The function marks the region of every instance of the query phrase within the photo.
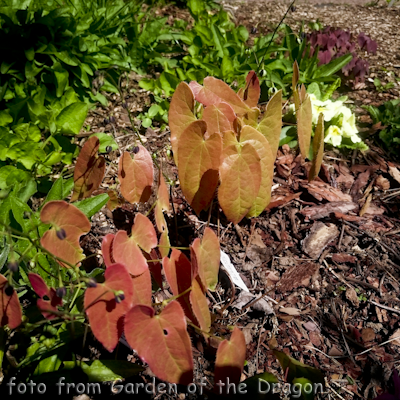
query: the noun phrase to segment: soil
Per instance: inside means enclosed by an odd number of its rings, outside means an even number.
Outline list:
[[[215,317],[215,335],[220,336],[229,333],[228,326],[239,326],[245,334],[247,350],[243,379],[265,371],[273,373],[284,383],[284,374],[272,351],[278,349],[306,364],[322,371],[326,379],[325,393],[319,396],[324,399],[372,399],[390,388],[392,371],[399,365],[400,331],[400,224],[400,166],[373,142],[374,131],[362,105],[378,105],[390,99],[399,98],[400,84],[394,79],[400,77],[400,9],[381,4],[367,8],[362,0],[351,0],[344,4],[300,1],[285,21],[294,29],[299,29],[301,23],[319,21],[323,24],[348,29],[355,33],[364,32],[379,43],[377,55],[363,54],[370,64],[370,73],[364,85],[355,89],[350,85],[344,92],[357,116],[360,130],[365,133],[370,150],[364,153],[333,150],[325,152],[322,171],[316,181],[307,183],[308,164],[285,145],[279,152],[275,167],[273,198],[269,209],[257,218],[246,219],[234,227],[214,202],[210,224],[220,238],[221,248],[229,257],[252,295],[264,299],[252,303],[237,286],[234,290],[227,273],[222,268],[217,292],[209,295],[210,306]],[[132,223],[135,213],[148,211],[149,205],[123,204],[113,212],[105,208],[93,218],[94,226],[82,242],[86,255],[97,254],[84,266],[89,269],[102,265],[100,246],[102,237]],[[94,132],[110,132],[114,134],[122,151],[135,145],[135,135],[118,95],[111,95],[109,108],[100,107],[89,115],[87,122],[91,130],[80,135],[82,139]],[[244,24],[249,30],[256,26],[259,34],[271,32],[284,14],[289,2],[251,1],[223,2],[238,24]],[[196,216],[186,202],[177,183],[171,190],[175,212],[169,216],[171,241],[175,246],[188,246],[194,237],[202,234],[208,218],[208,212]],[[144,129],[135,118],[135,123],[147,148],[163,160],[163,168],[170,179],[177,181],[177,170],[167,153],[169,131],[160,127]],[[192,331],[195,366],[195,383],[205,378],[209,389],[212,387],[215,349]],[[151,105],[151,95],[137,86],[140,76],[131,73],[126,101],[133,117]],[[101,190],[116,188],[117,164],[119,151],[108,154],[110,163]],[[112,357],[92,338],[87,358]],[[377,76],[383,83],[394,82],[395,88],[378,94],[372,81]],[[163,14],[189,18],[188,13],[169,6],[159,11]],[[140,362],[122,343],[117,357],[125,354],[130,360]],[[183,390],[178,396],[158,395],[153,398],[196,398]],[[148,369],[137,378],[145,383],[153,378]],[[116,120],[113,124],[106,121],[112,114]]]

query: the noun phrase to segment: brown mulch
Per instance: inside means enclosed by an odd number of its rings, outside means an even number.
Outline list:
[[[234,294],[226,273],[221,271],[220,284],[216,293],[209,297],[212,312],[216,315],[215,335],[226,335],[230,324],[239,326],[245,334],[247,346],[246,365],[242,378],[266,371],[273,373],[283,382],[283,373],[272,352],[274,348],[284,351],[298,360],[321,370],[326,376],[326,392],[319,398],[373,399],[388,386],[393,368],[398,366],[400,340],[391,340],[400,335],[400,229],[400,165],[390,162],[383,151],[368,141],[371,150],[365,154],[332,150],[325,153],[320,177],[311,183],[307,181],[308,164],[287,147],[280,149],[275,166],[274,189],[270,209],[260,216],[234,226],[226,220],[218,205],[214,204],[210,225],[219,236],[222,250],[227,253],[250,292],[258,297],[264,294],[263,307],[241,297],[243,293],[237,287]],[[307,4],[301,1],[294,12],[289,13],[286,23],[298,29],[302,20],[306,23],[318,20],[323,24],[365,33],[378,42],[378,52],[376,56],[365,55],[370,64],[370,78],[378,77],[384,84],[392,80],[397,86],[385,93],[378,93],[370,80],[366,80],[365,86],[354,90],[350,85],[346,92],[360,123],[371,123],[361,105],[378,105],[387,100],[399,97],[400,55],[400,14],[398,9],[380,6],[368,8],[358,4]],[[110,132],[115,136],[121,151],[135,145],[135,136],[119,96],[111,95],[109,108],[99,108],[90,114],[87,121],[91,131],[82,135],[82,141],[93,132]],[[124,204],[113,212],[105,208],[94,217],[95,224],[83,243],[86,254],[97,254],[85,268],[91,269],[102,264],[99,245],[103,236],[132,222],[135,212],[149,210],[149,204],[140,206]],[[243,24],[250,29],[256,26],[259,33],[271,32],[286,10],[287,2],[248,1],[235,3],[226,2],[238,24]],[[177,246],[188,246],[197,234],[201,236],[208,218],[208,212],[197,217],[187,204],[177,184],[172,189],[175,213],[169,215],[171,243]],[[167,152],[169,131],[160,127],[144,129],[134,120],[147,148],[163,160],[163,167],[171,180],[177,181],[177,171]],[[196,382],[205,377],[212,383],[215,349],[194,334],[193,344],[196,367]],[[138,76],[132,75],[129,89],[135,89],[125,100],[134,116],[151,105],[151,96],[137,85]],[[102,187],[103,191],[117,187],[118,150],[108,155],[110,163]],[[152,374],[146,370],[140,379],[149,380]],[[165,8],[162,13],[172,13],[173,8]],[[114,115],[115,122],[104,121]],[[104,355],[100,344],[97,349]]]

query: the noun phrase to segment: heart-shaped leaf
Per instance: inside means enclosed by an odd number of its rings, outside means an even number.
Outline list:
[[[221,342],[218,348],[216,358],[214,374],[214,381],[216,385],[220,382],[225,384],[225,386],[221,387],[222,390],[217,389],[218,393],[222,394],[226,394],[228,378],[230,383],[237,385],[240,381],[240,378],[243,371],[246,354],[246,346],[244,334],[239,328],[235,327],[229,341],[225,340]]]
[[[170,139],[174,157],[175,164],[178,166],[178,142],[181,134],[187,127],[189,125],[196,120],[194,113],[194,96],[192,90],[185,82],[181,82],[177,87],[172,97],[169,110],[169,126],[171,131],[171,135]]]
[[[180,251],[176,249],[172,249],[170,258],[166,257],[163,258],[163,268],[167,281],[174,296],[176,296],[184,292],[191,287],[193,277],[192,266],[187,257]],[[197,321],[193,313],[189,298],[191,293],[187,292],[187,293],[179,297],[178,301],[181,305],[186,315],[191,321],[197,325]]]
[[[324,117],[322,113],[320,113],[318,119],[318,120],[313,139],[313,158],[309,174],[308,181],[314,180],[318,176],[321,166],[323,157],[324,145]]]
[[[161,265],[161,262],[157,260],[159,259],[159,255],[155,249],[151,250],[150,254],[146,253],[144,253],[145,258],[147,259],[149,271],[150,271],[151,275],[157,284],[160,288],[163,288],[162,263]]]
[[[115,236],[115,235],[110,233],[105,236],[102,241],[101,249],[103,257],[104,262],[106,266],[107,267],[112,266],[111,265],[116,263],[115,259],[113,257],[113,243]]]
[[[125,326],[124,330],[126,339],[131,347],[136,351],[141,359],[148,364],[153,373],[160,379],[168,382],[186,385],[192,382],[193,376],[193,364],[192,351],[190,339],[186,329],[186,322],[185,315],[181,307],[177,301],[173,301],[162,310],[160,314],[155,315],[153,308],[142,305],[138,305],[132,308],[127,314],[125,318]]]
[[[246,143],[242,146],[238,145],[231,145],[225,148],[223,152],[223,161],[220,168],[220,177],[221,183],[218,192],[218,197],[219,203],[227,218],[236,225],[247,214],[255,201],[260,188],[261,180],[261,168],[260,159],[254,147],[250,143]]]
[[[84,258],[83,251],[80,245],[79,240],[80,236],[89,232],[91,227],[90,222],[83,212],[73,205],[63,201],[50,201],[44,205],[41,211],[40,216],[41,221],[45,224],[52,224],[50,230],[46,231],[40,241],[42,246],[51,253],[69,264],[59,262],[61,266],[69,267],[70,265],[75,265]]]
[[[105,158],[97,155],[100,145],[100,140],[94,136],[87,140],[80,153],[77,160],[74,173],[74,190],[71,198],[71,202],[89,197],[92,193],[95,190],[99,187],[103,178],[105,170]]]
[[[325,383],[323,373],[319,370],[317,368],[311,367],[300,362],[289,356],[285,353],[277,350],[273,350],[273,351],[279,362],[285,374],[287,382],[291,383],[294,379],[299,378],[305,378],[309,380],[314,383],[321,383],[323,386]]]
[[[220,247],[218,238],[212,229],[206,226],[203,237],[201,240],[199,238],[195,239],[192,245],[192,248],[194,252],[197,265],[197,271],[204,286],[209,289],[214,291],[218,282],[218,275],[220,263]],[[193,256],[192,261],[193,263]]]
[[[8,286],[8,282],[7,278],[0,274],[0,327],[7,325],[11,329],[15,329],[21,324],[22,320],[22,312],[17,293],[14,289]]]
[[[149,218],[144,215],[138,212],[135,217],[134,224],[131,231],[131,237],[145,252],[149,253],[153,248],[157,246],[157,235],[153,225]]]
[[[154,212],[156,224],[157,228],[160,233],[167,230],[167,225],[162,211],[170,211],[169,195],[166,183],[160,169],[159,172],[159,184],[157,194],[157,201]]]
[[[150,153],[142,145],[138,145],[139,151],[135,154],[133,160],[129,152],[124,152],[119,161],[118,177],[120,181],[121,185],[120,189],[123,196],[129,203],[147,202],[150,197],[152,184],[154,179],[154,171],[152,159]]]
[[[138,213],[135,218],[130,237],[128,235],[126,231],[121,230],[117,232],[112,243],[112,254],[111,258],[117,262],[125,265],[128,271],[135,276],[140,275],[148,268],[146,260],[140,248],[144,250],[146,253],[150,253],[151,249],[157,246],[157,236],[153,225],[149,219],[142,214]],[[104,250],[107,253],[106,243]]]
[[[304,101],[300,103],[298,110],[296,111],[297,123],[297,129],[299,145],[302,157],[305,159],[308,157],[311,138],[312,126],[312,107],[310,97],[306,93]]]
[[[252,108],[257,107],[261,91],[260,88],[259,80],[256,73],[254,71],[250,71],[247,76],[246,79],[246,85],[244,90],[243,91],[242,98],[247,105]]]
[[[219,103],[211,105],[205,108],[203,114],[202,119],[206,122],[207,126],[207,132],[205,136],[208,137],[215,133],[219,133],[221,134],[226,131],[233,129],[233,121],[237,118],[231,106],[224,102]]]
[[[44,281],[41,276],[35,273],[29,273],[28,276],[30,282],[36,294],[41,298],[37,300],[37,305],[42,314],[45,318],[50,320],[58,317],[53,311],[59,311],[57,307],[62,305],[62,298],[58,297],[54,288],[49,288]]]
[[[192,287],[189,298],[192,309],[195,316],[198,322],[199,327],[205,332],[209,332],[211,324],[211,317],[206,297],[205,296],[199,276],[196,276],[192,281]]]
[[[268,141],[270,145],[272,156],[275,160],[279,145],[282,123],[282,90],[275,93],[268,103],[267,107],[262,120],[260,122],[257,129],[263,134]]]
[[[133,284],[133,291],[132,306],[139,304],[144,305],[151,307],[152,303],[152,290],[150,270],[147,269],[140,275],[132,278]]]
[[[92,331],[94,335],[103,345],[108,351],[112,352],[116,346],[123,330],[123,318],[127,311],[132,307],[133,295],[133,287],[132,280],[125,266],[121,264],[114,264],[106,269],[104,276],[106,281],[102,284],[98,283],[96,287],[86,289],[84,297],[84,307],[89,320]],[[124,297],[122,301],[118,302],[116,298],[116,292],[123,291]]]
[[[195,99],[205,106],[209,106],[214,104],[218,104],[222,101],[228,103],[233,109],[238,116],[242,116],[251,110],[251,109],[225,82],[213,77],[206,77],[203,82],[203,87],[196,82],[192,81],[189,85],[195,95]]]
[[[202,120],[198,120],[189,125],[181,135],[179,142],[179,160],[178,169],[182,191],[189,203],[197,214],[209,205],[213,197],[218,184],[218,171],[220,164],[222,145],[222,137],[218,134],[214,134],[207,139],[204,137],[207,127],[206,123]]]
[[[258,131],[252,127],[247,125],[241,130],[240,139],[242,144],[248,143],[252,145],[260,158],[261,174],[261,184],[256,199],[247,215],[249,217],[255,217],[261,214],[269,204],[271,197],[271,193],[274,165],[274,159],[268,140]]]

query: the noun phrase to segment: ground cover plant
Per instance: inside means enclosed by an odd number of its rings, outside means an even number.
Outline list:
[[[34,341],[23,353],[22,346],[17,368],[27,367],[29,378],[50,372],[67,373],[73,362],[71,352],[65,347],[78,336],[87,318],[92,334],[111,353],[124,333],[124,339],[150,367],[158,378],[168,382],[189,385],[193,380],[193,358],[189,336],[186,330],[189,325],[209,343],[211,337],[216,340],[215,383],[229,381],[238,386],[245,361],[245,337],[238,328],[234,328],[229,342],[216,335],[205,294],[207,290],[215,291],[218,280],[220,257],[219,240],[213,230],[206,227],[202,239],[196,238],[189,247],[190,259],[180,250],[171,245],[164,213],[170,209],[168,190],[160,170],[155,204],[151,208],[158,232],[148,217],[138,212],[128,231],[122,229],[103,238],[101,248],[106,269],[104,274],[98,270],[88,274],[79,268],[84,256],[78,239],[90,231],[90,218],[109,198],[108,194],[90,197],[102,181],[105,169],[105,159],[97,154],[101,143],[98,137],[92,136],[83,146],[76,163],[73,181],[73,193],[69,203],[63,200],[71,189],[64,191],[64,178],[57,180],[41,208],[35,212],[10,194],[11,214],[21,231],[13,227],[11,221],[4,229],[7,255],[2,257],[7,269],[2,278],[1,325],[13,329],[23,326],[20,332]],[[189,85],[181,83],[174,95],[170,109],[171,139],[184,195],[197,213],[209,206],[214,197],[216,186],[220,180],[218,200],[227,218],[236,223],[246,216],[258,216],[269,204],[274,159],[279,139],[282,114],[280,91],[271,99],[264,117],[258,122],[259,111],[257,105],[260,89],[256,74],[251,71],[246,80],[246,87],[237,95],[223,82],[211,77],[204,79],[204,87],[193,81]],[[145,147],[138,145],[131,152],[123,152],[119,159],[118,175],[122,196],[132,204],[149,201],[154,179],[153,159]],[[294,394],[307,396],[309,386],[316,383],[323,385],[322,375],[317,369],[306,366],[277,351],[275,355],[289,374],[288,381],[294,384]],[[307,154],[311,135],[311,103],[303,85],[298,91],[295,78],[293,84],[299,108],[298,126],[300,147],[303,154]],[[131,365],[117,375],[115,364],[100,361],[93,364],[74,363],[94,381],[127,377],[141,370],[140,365]],[[311,166],[310,180],[318,176],[323,148],[323,134],[321,113],[315,138],[314,154],[319,161]],[[23,322],[19,297],[33,293],[38,297],[36,305],[40,315],[33,316],[28,313]],[[160,289],[164,288],[162,270],[173,296],[159,303],[152,302],[152,280]],[[35,338],[35,330],[45,322],[51,336]],[[194,115],[195,97],[205,106],[201,120]],[[253,171],[252,180],[240,175],[241,169]],[[260,375],[265,382],[274,382],[274,375]],[[225,390],[218,390],[216,385],[213,390],[221,395]],[[256,385],[257,377],[249,383]]]

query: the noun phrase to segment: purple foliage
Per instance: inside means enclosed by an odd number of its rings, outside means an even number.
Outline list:
[[[376,55],[377,47],[377,43],[368,36],[363,33],[359,34],[356,41],[350,31],[346,31],[339,28],[334,28],[329,26],[320,31],[314,31],[307,35],[307,39],[310,44],[310,58],[318,50],[318,55],[319,65],[327,64],[334,59],[346,54],[353,54],[353,59],[347,65],[342,68],[342,73],[347,77],[352,77],[356,83],[363,82],[369,69],[369,65],[367,61],[359,58],[356,52],[356,44],[360,49]]]

